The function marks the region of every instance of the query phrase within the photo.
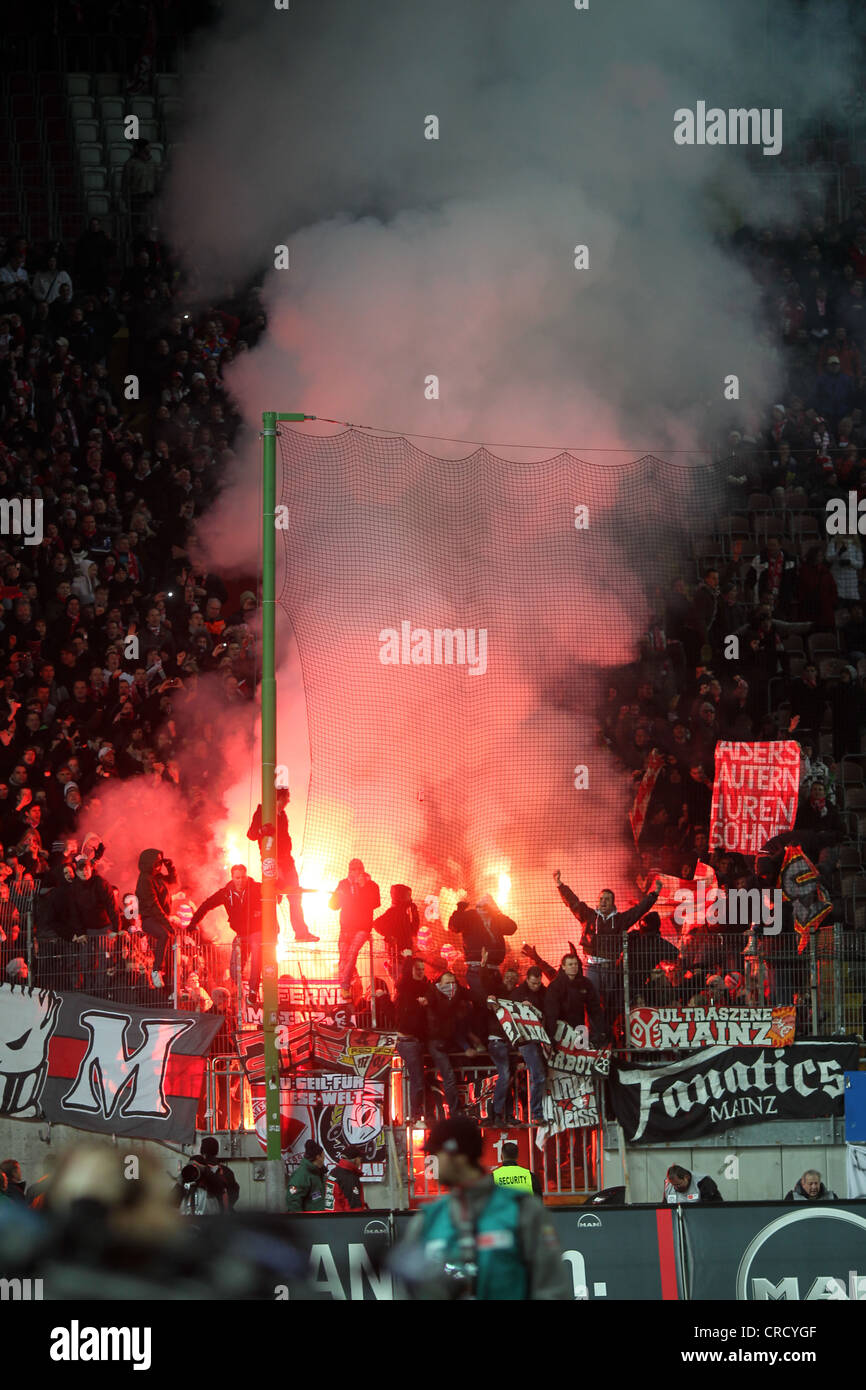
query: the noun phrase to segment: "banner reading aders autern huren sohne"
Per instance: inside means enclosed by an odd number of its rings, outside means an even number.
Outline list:
[[[122,1005],[81,994],[22,988],[4,984],[0,986],[0,1114],[20,1119],[41,1119],[102,1133],[188,1143],[195,1138],[195,1117],[202,1088],[207,1051],[221,1024],[220,1017]]]

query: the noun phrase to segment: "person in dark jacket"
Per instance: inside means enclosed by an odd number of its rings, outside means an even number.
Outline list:
[[[164,988],[163,969],[167,947],[173,936],[177,920],[171,913],[171,899],[170,886],[177,883],[177,875],[172,861],[165,858],[160,849],[145,849],[138,858],[139,874],[136,887],[142,929],[152,942],[154,954],[152,981],[156,988]]]
[[[475,908],[471,908],[466,900],[459,902],[448,923],[448,933],[462,936],[464,956],[467,963],[467,985],[475,995],[483,961],[485,966],[492,968],[500,967],[505,960],[506,950],[505,937],[515,935],[518,925],[498,909],[490,895],[483,895],[476,904]]]
[[[568,954],[563,957],[559,973],[546,992],[543,1008],[544,1025],[551,1042],[555,1042],[557,1023],[561,1020],[571,1027],[588,1026],[591,1046],[607,1040],[608,1032],[605,1019],[595,987],[584,974],[580,960],[576,955]]]
[[[261,977],[261,884],[248,876],[245,865],[232,865],[230,881],[201,903],[190,920],[190,930],[196,928],[201,920],[212,910],[221,906],[225,909],[231,929],[250,952],[249,1001],[254,1008],[258,1001],[258,989]]]
[[[595,988],[601,999],[608,1025],[611,1030],[621,1006],[621,979],[616,967],[622,944],[622,934],[641,919],[654,905],[661,889],[661,882],[657,881],[654,892],[646,895],[632,908],[622,912],[617,911],[613,890],[602,889],[595,910],[579,899],[572,889],[562,882],[560,870],[556,870],[553,876],[560,895],[572,913],[584,926],[580,944],[587,961],[586,978]]]
[[[324,1171],[325,1161],[323,1148],[315,1140],[307,1140],[305,1146],[304,1157],[289,1176],[286,1205],[289,1212],[321,1212],[325,1210],[326,1183]]]
[[[247,838],[258,843],[261,852],[263,838],[275,830],[277,870],[277,893],[288,897],[290,921],[297,942],[315,942],[320,939],[309,931],[303,913],[303,905],[298,872],[293,856],[286,808],[291,797],[288,788],[278,788],[276,792],[276,826],[262,825],[262,805],[258,805],[247,833]]]
[[[396,990],[396,1025],[399,1036],[395,1047],[409,1076],[409,1116],[406,1123],[412,1124],[423,1118],[425,1081],[424,1062],[425,1050],[429,1053],[441,1079],[446,1100],[451,1116],[459,1112],[457,1089],[452,1066],[446,1051],[436,1040],[431,1008],[434,986],[426,979],[426,962],[420,957],[404,952],[404,965]]]
[[[334,1212],[366,1210],[367,1206],[361,1181],[361,1153],[356,1147],[349,1147],[335,1167],[331,1169],[330,1176],[334,1183],[333,1192],[334,1199],[333,1208]]]
[[[674,1164],[668,1169],[664,1183],[663,1200],[664,1204],[703,1203],[721,1204],[723,1199],[715,1182],[710,1176],[695,1174],[681,1166]]]
[[[626,934],[624,941],[627,945],[632,998],[636,995],[645,995],[650,986],[650,978],[662,961],[676,962],[680,957],[676,947],[661,936],[659,914],[651,910],[642,920],[636,929]]]
[[[519,1045],[518,1049],[526,1067],[530,1080],[530,1125],[543,1125],[542,1107],[547,1083],[547,1066],[541,1046],[537,1042],[529,1041]],[[537,962],[530,965],[523,983],[512,992],[511,997],[516,1002],[529,1003],[544,1016],[544,1004],[548,991],[542,980],[542,971],[546,965],[536,953]],[[557,977],[554,970],[553,978]]]
[[[26,1185],[23,1181],[20,1163],[12,1157],[0,1162],[0,1170],[5,1176],[7,1180],[6,1196],[12,1201],[22,1205],[26,1205]]]
[[[84,855],[78,855],[74,861],[74,879],[66,889],[66,907],[74,925],[75,936],[82,945],[85,992],[101,996],[106,994],[107,974],[120,926],[119,914],[113,892],[104,878],[93,869],[92,861]]]
[[[415,952],[415,941],[420,923],[418,907],[413,901],[411,888],[406,885],[397,884],[390,887],[391,906],[374,920],[373,927],[385,940],[389,948],[389,959],[392,975],[396,979],[399,969],[399,963],[405,950]]]
[[[816,1170],[807,1170],[783,1199],[787,1202],[804,1201],[837,1200],[836,1194],[824,1186],[820,1173]]]
[[[429,1026],[436,1043],[449,1053],[462,1052],[472,1057],[484,1051],[483,1043],[473,1031],[475,1019],[475,1007],[469,990],[459,985],[457,978],[452,972],[446,971],[436,980],[430,1003]]]
[[[476,1028],[481,1036],[486,1038],[487,1051],[497,1070],[497,1076],[492,1101],[492,1114],[482,1119],[481,1123],[502,1126],[516,1123],[513,1117],[505,1113],[512,1081],[512,1063],[510,1045],[504,1029],[496,1014],[494,1005],[489,1001],[496,998],[507,999],[509,994],[499,970],[489,967],[486,962],[486,950],[483,950],[478,974],[467,975],[470,992],[476,1005]]]
[[[77,933],[76,924],[69,907],[68,882],[64,879],[61,886],[56,886],[49,877],[41,882],[35,917],[37,949],[36,973],[39,989],[63,990],[78,988],[79,958],[79,945],[74,940]]]
[[[358,955],[365,944],[369,941],[374,922],[373,915],[381,900],[379,887],[366,872],[361,859],[352,859],[349,863],[347,877],[339,882],[328,903],[332,909],[340,911],[339,959],[339,983],[344,1000],[350,998],[350,990]]]
[[[224,1183],[225,1195],[225,1206],[230,1210],[236,1206],[240,1193],[239,1183],[230,1167],[218,1161],[219,1149],[218,1140],[213,1136],[207,1136],[202,1139],[200,1153],[194,1157],[193,1162],[203,1165],[211,1173],[215,1174]]]

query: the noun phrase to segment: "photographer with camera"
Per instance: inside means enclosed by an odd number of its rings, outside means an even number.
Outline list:
[[[218,1214],[227,1209],[227,1190],[225,1181],[217,1170],[197,1156],[184,1166],[171,1195],[172,1202],[176,1205],[181,1215],[196,1216]]]
[[[478,1124],[465,1116],[436,1123],[428,1138],[425,1152],[438,1160],[438,1181],[450,1190],[448,1195],[424,1207],[391,1257],[392,1270],[406,1283],[411,1299],[429,1301],[566,1301],[571,1299],[570,1281],[554,1231],[543,1206],[532,1193],[501,1186],[481,1167],[482,1137]]]
[[[152,979],[155,988],[164,989],[163,969],[167,947],[174,934],[174,929],[179,923],[178,918],[171,914],[171,896],[169,886],[177,883],[177,875],[172,861],[166,858],[160,849],[145,849],[138,858],[139,874],[135,891],[138,900],[142,929],[153,943],[154,959]]]

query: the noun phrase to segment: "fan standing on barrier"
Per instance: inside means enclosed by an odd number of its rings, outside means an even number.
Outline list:
[[[229,924],[244,947],[250,950],[250,970],[248,986],[248,1001],[252,1007],[256,1007],[261,976],[261,884],[248,876],[245,865],[232,865],[230,881],[200,904],[190,920],[190,930],[195,929],[206,914],[220,905],[225,908]]]
[[[290,799],[289,788],[278,788],[276,792],[276,826],[277,894],[288,896],[290,920],[296,942],[316,942],[320,939],[310,932],[304,919],[300,882],[293,855],[286,808]],[[263,837],[274,828],[262,825],[262,806],[258,804],[246,837],[258,843],[261,854]]]

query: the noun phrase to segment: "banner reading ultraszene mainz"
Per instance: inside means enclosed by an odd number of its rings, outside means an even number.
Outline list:
[[[796,1119],[830,1116],[844,1113],[844,1073],[858,1066],[858,1043],[809,1041],[778,1048],[711,1048],[679,1062],[654,1066],[617,1067],[611,1071],[610,1088],[614,1112],[629,1143],[681,1143],[717,1130],[773,1118]]]

